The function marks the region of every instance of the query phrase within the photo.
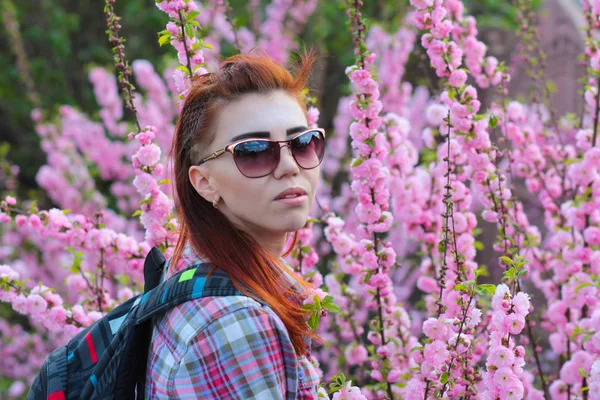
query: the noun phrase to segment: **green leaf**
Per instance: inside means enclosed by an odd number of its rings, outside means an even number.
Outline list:
[[[475,272],[476,277],[481,276],[489,276],[489,274],[486,268],[482,266],[483,267],[478,268]]]
[[[551,93],[553,93],[557,91],[557,86],[554,81],[549,80],[547,81],[546,82],[546,86],[547,90]]]
[[[195,36],[195,32],[193,28],[193,25],[189,24],[186,24],[184,30],[185,30],[185,34],[190,38],[194,38]]]
[[[440,383],[442,384],[446,384],[448,381],[448,372],[444,372],[441,376],[440,379]]]
[[[188,66],[180,65],[176,67],[178,68],[176,69],[179,69],[183,71],[186,75],[190,75],[189,70],[187,67]]]
[[[169,34],[165,34],[167,35],[160,36],[158,40],[159,46],[161,47],[165,45],[166,44],[170,43],[171,39],[171,35]]]
[[[467,290],[467,287],[461,283],[460,284],[456,284],[454,287],[454,290]]]
[[[591,283],[585,282],[576,286],[574,293],[577,294],[580,290],[584,288],[584,287],[593,286]]]
[[[438,251],[440,254],[444,253],[446,246],[445,241],[443,240],[438,243]]]
[[[358,166],[363,163],[363,159],[359,158],[357,158],[351,165],[351,167],[355,167]]]
[[[516,273],[515,273],[516,271],[514,267],[510,268],[504,272],[504,278],[510,281],[514,280]]]
[[[498,117],[493,114],[491,114],[489,118],[489,124],[492,129],[496,128],[496,127],[498,123]]]
[[[492,284],[481,284],[477,286],[478,288],[490,294],[494,294],[496,290],[496,286]]]
[[[313,297],[315,303],[319,308],[320,309],[322,305],[320,297],[319,297],[316,293]]]
[[[368,270],[368,271],[364,278],[363,283],[367,283],[375,273],[377,271],[372,270]]]
[[[195,20],[200,14],[200,12],[195,10],[190,12],[189,12],[187,16],[186,17],[187,20]]]
[[[419,346],[415,346],[408,351],[411,352],[411,353],[417,350],[419,350],[424,346],[418,345]]]
[[[330,312],[336,313],[340,311],[341,309],[338,305],[333,303],[331,304],[327,303],[329,304],[324,304],[322,305],[324,309]]]
[[[142,213],[142,211],[141,210],[137,210],[133,213],[132,217],[136,217],[141,215]]]
[[[158,185],[167,184],[171,183],[171,180],[169,179],[162,179],[157,182]]]
[[[500,256],[499,259],[505,261],[507,265],[512,266],[514,266],[514,261],[508,257],[506,256]]]
[[[302,305],[302,309],[306,311],[313,311],[318,310],[319,307],[314,303],[308,303]]]
[[[585,332],[586,331],[582,330],[579,326],[575,326],[570,337],[572,340],[576,339],[579,335]]]
[[[519,278],[524,275],[528,273],[528,270],[524,269],[520,270],[517,274],[517,278]]]
[[[320,320],[320,316],[319,312],[316,312],[312,314],[309,319],[308,322],[309,327],[314,330],[316,331],[318,327]]]

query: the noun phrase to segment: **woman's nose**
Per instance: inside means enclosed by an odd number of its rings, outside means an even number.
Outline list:
[[[295,174],[299,172],[299,167],[296,161],[293,156],[292,149],[290,144],[283,144],[280,149],[280,159],[277,167],[274,172],[274,177],[278,178],[286,174],[293,173]],[[287,151],[283,149],[287,147]]]

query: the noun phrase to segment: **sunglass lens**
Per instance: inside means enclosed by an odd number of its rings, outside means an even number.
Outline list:
[[[277,143],[273,143],[266,141],[260,141],[250,141],[242,143],[234,147],[234,159],[237,166],[241,173],[247,177],[259,177],[266,176],[274,170],[279,160],[279,152]]]
[[[310,131],[301,135],[292,141],[291,145],[293,154],[296,161],[302,168],[309,169],[317,167],[322,161],[324,154],[324,138],[320,131]]]

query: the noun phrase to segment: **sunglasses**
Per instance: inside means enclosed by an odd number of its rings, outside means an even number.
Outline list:
[[[227,152],[231,153],[238,170],[245,176],[249,178],[258,178],[266,176],[273,172],[280,162],[281,147],[288,146],[295,161],[301,169],[313,169],[320,165],[324,156],[325,140],[325,131],[321,128],[314,128],[302,132],[290,139],[282,141],[275,141],[264,139],[248,139],[235,142],[230,144],[223,149],[215,152],[201,160],[196,166],[218,157]]]

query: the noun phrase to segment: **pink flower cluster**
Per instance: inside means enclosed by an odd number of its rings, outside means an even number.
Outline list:
[[[503,75],[496,69],[499,64],[498,60],[492,56],[485,57],[486,49],[485,44],[476,38],[477,32],[475,17],[470,16],[463,18],[463,3],[459,0],[435,0],[431,1],[411,0],[412,5],[418,10],[415,20],[417,28],[428,31],[421,38],[421,44],[425,49],[438,76],[448,77],[450,85],[457,87],[463,86],[467,79],[466,71],[460,69],[463,57],[466,66],[480,87],[485,88],[499,84]],[[450,41],[444,40],[452,37]]]
[[[298,231],[298,239],[295,250],[290,255],[287,260],[292,267],[303,277],[310,282],[318,289],[323,283],[323,275],[316,269],[316,265],[319,259],[318,255],[314,248],[313,222],[309,222],[306,226]]]
[[[520,399],[524,398],[525,389],[522,381],[523,369],[525,365],[525,350],[523,346],[515,346],[514,339],[510,336],[519,335],[525,326],[525,318],[529,313],[530,305],[529,296],[521,291],[512,297],[509,288],[506,284],[499,284],[496,289],[491,305],[492,313],[491,320],[489,356],[486,363],[487,371],[484,375],[486,390],[483,394],[484,398],[494,399],[499,397],[509,399]],[[544,395],[538,391],[538,395]]]
[[[142,145],[133,156],[132,161],[136,175],[133,184],[144,197],[141,203],[141,220],[146,232],[145,240],[151,246],[158,246],[166,250],[177,242],[178,235],[174,232],[178,229],[178,224],[173,214],[173,200],[166,195],[159,187],[158,177],[162,177],[164,170],[162,164],[159,164],[161,153],[160,148],[151,141],[155,138],[156,127],[148,127],[135,135],[135,139]],[[166,256],[170,255],[170,252],[165,251]]]
[[[174,70],[173,77],[179,94],[185,99],[190,88],[190,77],[193,75],[201,75],[207,72],[202,66],[204,63],[203,44],[196,34],[198,30],[198,24],[193,17],[188,22],[188,15],[193,13],[198,14],[198,7],[195,1],[173,0],[164,0],[156,3],[157,7],[166,13],[177,22],[169,21],[166,26],[166,35],[170,35],[169,42],[177,51],[177,56],[180,64],[186,67],[187,73],[179,69]]]

